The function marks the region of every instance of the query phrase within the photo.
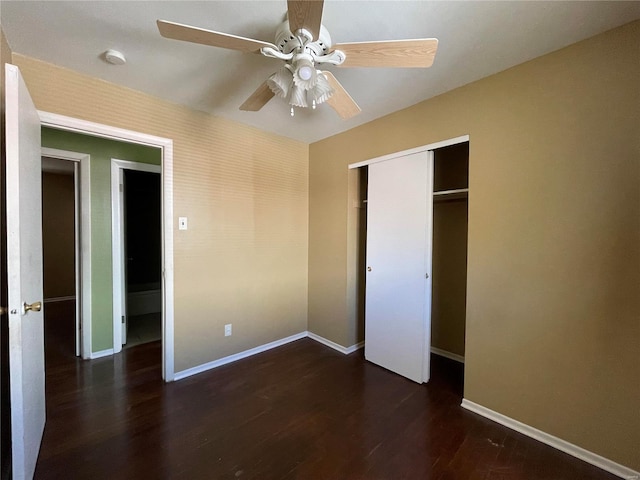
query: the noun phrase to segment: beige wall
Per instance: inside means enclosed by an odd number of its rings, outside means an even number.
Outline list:
[[[73,175],[68,175],[43,172],[42,183],[43,224],[42,225],[43,249],[44,299],[75,295],[75,235],[74,224],[75,206],[74,179]]]
[[[635,469],[640,469],[640,369],[637,350],[640,340],[640,22],[635,22],[437,97],[310,146],[309,184],[309,329],[345,346],[358,341],[347,306],[353,269],[348,266],[352,222],[347,222],[351,196],[347,164],[458,136],[470,134],[470,174],[465,397],[480,404]]]
[[[14,53],[14,61],[21,69],[38,109],[173,139],[174,143],[174,223],[179,215],[189,217],[189,231],[175,231],[175,369],[179,371],[307,330],[308,166],[308,145],[263,132],[253,128],[165,102],[150,96]],[[225,323],[233,323],[233,336],[224,338]]]

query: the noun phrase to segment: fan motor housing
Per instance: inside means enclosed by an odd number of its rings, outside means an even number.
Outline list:
[[[288,54],[292,52],[302,46],[299,36],[298,38],[291,32],[288,20],[283,21],[276,30],[275,43],[281,53]],[[308,49],[312,51],[315,56],[322,56],[330,52],[332,45],[331,39],[329,33],[325,27],[321,25],[319,37],[317,40],[308,42],[304,46],[305,50]]]

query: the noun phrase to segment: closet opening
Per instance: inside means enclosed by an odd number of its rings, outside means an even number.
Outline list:
[[[468,208],[469,176],[469,141],[434,150],[433,175],[433,216],[432,259],[431,343],[430,348],[431,353],[458,363],[459,365],[448,363],[451,375],[459,376],[462,387],[465,349],[467,269]],[[433,358],[443,363],[441,359]]]
[[[419,383],[446,382],[458,395],[463,396],[466,314],[468,212],[469,176],[469,137],[465,136],[431,145],[350,165],[355,174],[349,180],[350,201],[354,207],[349,214],[348,254],[350,269],[349,278],[356,290],[353,318],[357,326],[358,340],[363,332],[367,360]]]

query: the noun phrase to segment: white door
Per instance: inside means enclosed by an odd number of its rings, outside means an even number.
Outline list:
[[[431,287],[429,259],[431,248],[431,211],[429,207],[432,203],[431,152],[422,152],[370,165],[368,175],[367,220],[367,260],[365,340],[365,358],[370,361],[419,383],[429,380],[430,312],[430,297]]]
[[[7,256],[8,286],[10,386],[12,441],[12,467],[14,480],[29,479],[33,477],[45,423],[45,395],[43,314],[41,310],[43,295],[41,176],[40,119],[17,66],[6,64],[6,154]]]

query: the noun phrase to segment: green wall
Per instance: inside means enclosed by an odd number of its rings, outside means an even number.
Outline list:
[[[92,270],[91,279],[92,317],[91,321],[92,333],[92,351],[96,352],[113,348],[112,271],[111,215],[111,196],[110,183],[112,158],[161,165],[161,150],[156,148],[105,139],[42,127],[42,146],[52,148],[88,154],[90,155],[91,186],[91,239],[92,243],[91,260]]]

